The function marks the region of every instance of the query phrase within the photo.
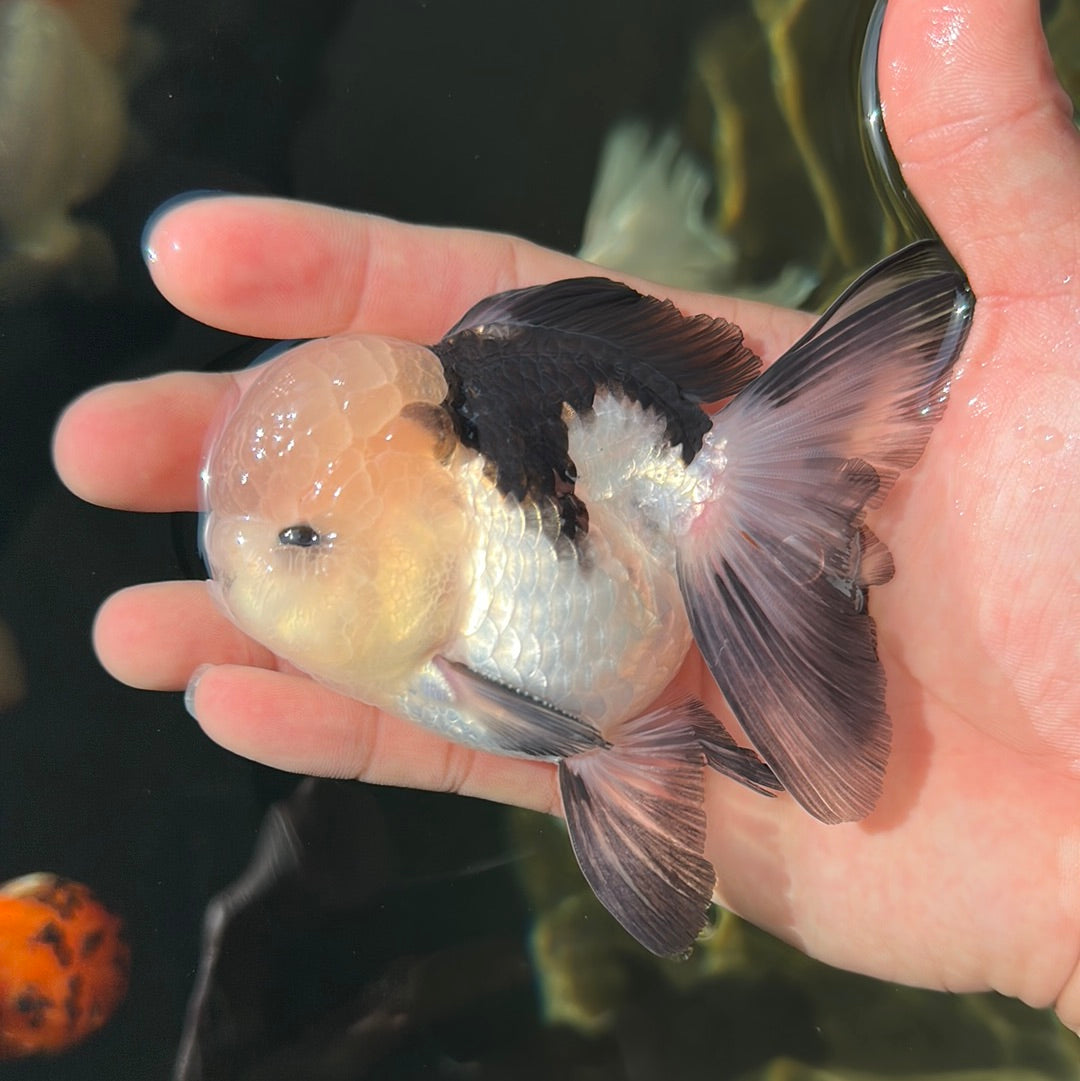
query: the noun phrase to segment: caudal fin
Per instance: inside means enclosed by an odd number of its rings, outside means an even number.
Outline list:
[[[699,728],[712,719],[695,700],[661,707],[620,727],[610,746],[560,761],[559,778],[569,835],[581,869],[598,898],[631,935],[651,951],[662,956],[686,956],[705,924],[715,881],[714,869],[704,856],[706,821],[704,809],[704,756],[699,740]]]
[[[828,823],[862,818],[872,810],[880,793],[890,742],[890,723],[884,704],[885,677],[877,657],[874,624],[865,607],[865,590],[892,577],[892,561],[886,548],[863,524],[865,509],[880,504],[900,471],[916,463],[945,404],[949,376],[972,321],[973,299],[963,275],[939,244],[921,241],[880,263],[852,286],[809,333],[720,412],[695,465],[716,471],[716,496],[678,545],[678,577],[697,643],[744,731],[781,783],[812,814]]]

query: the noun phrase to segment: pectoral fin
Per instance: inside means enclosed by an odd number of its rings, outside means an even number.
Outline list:
[[[490,679],[459,663],[437,658],[435,662],[450,688],[458,707],[485,731],[485,743],[493,750],[512,756],[556,759],[607,746],[603,736],[590,722],[561,711],[554,706],[519,690]]]
[[[703,804],[703,754],[698,741],[696,701],[663,707],[619,727],[611,747],[561,761],[559,773],[564,809],[572,845],[582,871],[598,898],[632,936],[653,953],[664,956],[684,957],[704,927],[715,881],[714,869],[704,856],[706,820]]]

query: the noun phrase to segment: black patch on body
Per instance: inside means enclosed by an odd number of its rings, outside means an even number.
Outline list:
[[[63,921],[68,921],[83,907],[84,901],[80,894],[76,884],[67,879],[58,878],[44,895],[36,899],[54,910]]]
[[[605,278],[579,278],[498,294],[479,303],[432,349],[441,359],[450,390],[444,403],[461,443],[480,452],[490,465],[499,490],[518,499],[557,508],[561,533],[572,539],[588,530],[588,510],[574,492],[578,469],[569,456],[564,406],[581,415],[591,411],[598,389],[621,395],[663,417],[669,445],[681,446],[684,462],[691,463],[712,423],[701,403],[725,400],[746,386],[760,370],[760,361],[744,344],[738,326],[703,315],[687,318],[672,305]]]
[[[54,921],[49,921],[41,929],[35,937],[36,941],[51,948],[59,965],[64,968],[69,967],[74,960],[72,950],[62,929]]]
[[[67,994],[64,1001],[64,1008],[68,1021],[69,1027],[74,1028],[80,1019],[82,1012],[80,1004],[80,999],[83,987],[83,980],[80,974],[74,974],[68,978],[67,989]]]
[[[99,929],[88,933],[83,938],[80,947],[80,957],[84,959],[90,958],[100,949],[103,944],[105,939],[105,935],[103,931]]]
[[[14,1000],[14,1005],[17,1012],[24,1018],[31,1029],[37,1029],[43,1027],[46,1021],[46,1013],[54,1004],[52,999],[47,996],[34,986],[29,986],[20,992]]]

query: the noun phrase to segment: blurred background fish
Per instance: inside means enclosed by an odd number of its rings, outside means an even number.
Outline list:
[[[115,285],[116,268],[112,245],[101,227],[74,218],[72,211],[107,185],[125,149],[129,124],[123,63],[128,58],[131,36],[128,20],[135,0],[4,0],[0,5],[0,303],[27,299],[59,277],[80,291],[99,295]]]
[[[38,1055],[52,1055],[71,1049],[107,1023],[126,995],[131,955],[118,917],[105,908],[85,885],[47,873],[33,873],[0,885],[0,1061]]]

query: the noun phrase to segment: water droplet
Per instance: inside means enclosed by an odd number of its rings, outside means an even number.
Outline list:
[[[1036,445],[1044,454],[1050,454],[1059,451],[1064,446],[1064,437],[1061,431],[1049,425],[1039,425],[1033,430],[1032,435]]]

